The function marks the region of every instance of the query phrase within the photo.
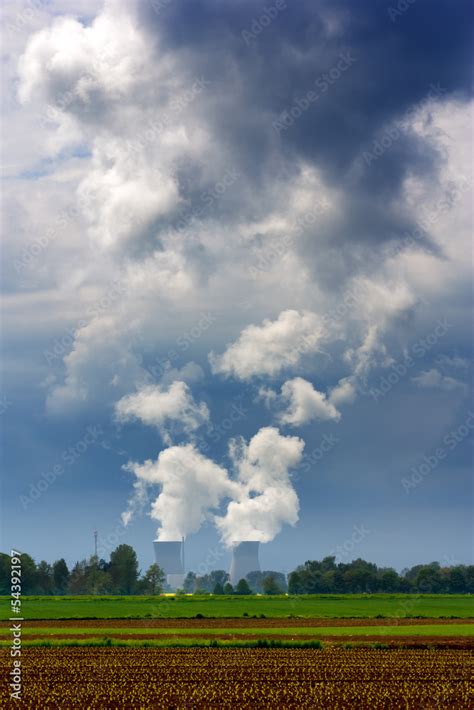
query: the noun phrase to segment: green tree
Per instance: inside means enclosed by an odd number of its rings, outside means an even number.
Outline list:
[[[11,591],[11,568],[10,559],[9,555],[4,553],[0,553],[0,595],[9,595]]]
[[[236,588],[235,589],[235,593],[239,595],[248,595],[252,594],[252,592],[246,579],[240,579],[237,584]]]
[[[75,563],[70,575],[68,585],[68,592],[73,595],[77,595],[86,594],[88,590],[87,579],[87,566],[86,559]]]
[[[467,569],[463,566],[458,565],[449,569],[449,593],[462,593],[467,591],[467,586],[466,575],[465,570]]]
[[[165,574],[157,563],[153,563],[148,569],[145,574],[143,580],[144,583],[143,588],[144,593],[154,595],[160,594],[163,590],[165,582]]]
[[[336,570],[330,570],[322,574],[322,583],[325,593],[330,593],[334,592],[335,586],[335,578]]]
[[[444,591],[443,586],[443,577],[441,573],[439,562],[433,562],[427,565],[423,565],[419,571],[414,582],[414,585],[417,590],[422,593],[441,593]]]
[[[86,565],[85,570],[85,585],[86,593],[96,595],[109,593],[112,589],[112,580],[110,574],[105,570],[97,556],[92,556]]]
[[[271,575],[280,589],[280,593],[287,591],[287,581],[285,575],[280,572],[272,570],[265,570],[263,571],[252,571],[247,574],[246,577],[250,587],[254,593],[263,593],[263,580]]]
[[[282,594],[282,590],[272,575],[271,575],[264,578],[262,584],[262,590],[265,595],[275,595]]]
[[[208,576],[209,578],[209,591],[213,590],[216,585],[219,584],[223,587],[229,579],[229,575],[226,571],[222,570],[212,570]]]
[[[111,554],[109,571],[112,581],[113,587],[113,591],[118,594],[128,595],[133,593],[136,588],[138,579],[139,569],[137,556],[135,551],[131,546],[124,544],[120,544]]]
[[[37,568],[37,580],[38,590],[40,594],[49,595],[53,593],[53,573],[52,568],[50,564],[43,560],[39,564]]]
[[[301,594],[305,592],[304,580],[302,575],[301,568],[298,569],[290,573],[288,579],[288,590],[289,594]]]
[[[196,574],[193,572],[189,572],[186,576],[183,584],[183,588],[186,594],[187,593],[193,593],[195,588],[196,582]]]
[[[52,570],[53,576],[53,582],[55,593],[60,594],[64,594],[66,593],[69,577],[69,571],[65,560],[62,558],[54,562]]]
[[[219,582],[217,582],[214,587],[213,590],[213,594],[216,595],[222,595],[225,593],[224,590],[224,586]]]
[[[400,579],[397,573],[394,569],[388,568],[379,570],[378,577],[378,584],[380,591],[385,592],[395,592],[399,591],[400,585]]]
[[[343,575],[344,582],[348,592],[364,593],[374,591],[377,586],[377,566],[359,558],[346,565],[340,565],[344,568]]]
[[[21,553],[21,568],[22,590],[22,594],[27,595],[38,593],[38,577],[36,564],[31,556],[25,553]]]
[[[210,592],[210,591],[207,586],[206,579],[205,579],[201,577],[196,577],[193,592],[195,594],[205,594]]]
[[[322,561],[320,564],[321,566],[321,571],[324,572],[333,572],[336,570],[336,566],[335,562],[336,558],[335,556],[326,556]]]
[[[233,585],[229,582],[227,582],[224,586],[224,594],[228,595],[232,595],[234,594],[234,590]]]

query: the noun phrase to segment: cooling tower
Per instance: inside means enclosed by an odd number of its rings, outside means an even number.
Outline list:
[[[259,545],[259,541],[243,541],[233,543],[232,558],[230,569],[230,580],[233,585],[237,584],[239,580],[245,578],[247,574],[253,571],[260,571],[260,567],[258,555]]]
[[[181,587],[184,580],[184,541],[154,541],[155,556],[156,562],[166,575],[168,584],[173,588]]]

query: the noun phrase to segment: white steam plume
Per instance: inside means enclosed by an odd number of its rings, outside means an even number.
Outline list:
[[[293,525],[298,521],[299,501],[290,479],[289,470],[297,465],[301,458],[305,442],[295,436],[282,436],[275,427],[264,427],[250,441],[247,446],[243,440],[234,443],[233,452],[238,472],[238,479],[240,484],[239,497],[229,503],[225,515],[214,519],[225,545],[229,545],[236,540],[257,540],[261,542],[269,542],[278,534],[285,523]]]
[[[217,508],[224,497],[232,497],[238,494],[238,485],[229,479],[227,471],[204,456],[191,444],[169,447],[161,452],[156,461],[148,460],[141,464],[130,462],[126,468],[147,484],[157,484],[161,486],[161,492],[152,505],[151,517],[161,522],[157,532],[158,540],[164,541],[177,540],[184,536],[197,532],[203,523],[211,517],[211,510]]]
[[[267,427],[259,430],[248,444],[242,439],[232,441],[230,448],[237,470],[237,480],[230,479],[228,471],[204,456],[191,444],[170,447],[161,452],[156,461],[148,460],[142,464],[131,462],[125,468],[134,473],[138,480],[135,484],[136,493],[141,496],[140,502],[131,498],[127,511],[122,514],[123,523],[128,524],[145,498],[144,488],[153,485],[161,486],[160,493],[152,505],[151,517],[159,521],[158,540],[165,541],[176,540],[198,531],[206,520],[213,520],[226,546],[237,540],[256,540],[267,542],[274,538],[285,523],[293,525],[298,521],[299,502],[288,472],[299,463],[305,443],[295,436],[281,436],[277,428]],[[224,515],[215,515],[224,499],[230,500]]]

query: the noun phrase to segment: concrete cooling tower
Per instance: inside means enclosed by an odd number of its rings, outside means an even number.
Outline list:
[[[166,575],[167,582],[171,587],[175,589],[182,586],[184,581],[184,541],[154,541],[155,558],[156,562]]]
[[[240,579],[245,578],[247,574],[253,571],[260,571],[260,567],[258,555],[260,542],[256,541],[242,541],[233,543],[232,558],[230,569],[230,580],[232,585],[236,585]]]

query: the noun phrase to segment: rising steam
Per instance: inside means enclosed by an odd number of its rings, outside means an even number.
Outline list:
[[[129,463],[126,468],[134,473],[138,478],[149,484],[161,485],[161,492],[152,504],[151,517],[161,522],[156,535],[159,541],[177,540],[184,536],[197,532],[201,526],[211,515],[211,510],[216,509],[224,497],[231,497],[236,494],[238,486],[228,478],[227,471],[205,457],[191,444],[179,446],[173,446],[162,451],[156,461],[147,460],[143,464]],[[124,514],[133,513],[133,506],[129,506],[129,510]],[[131,519],[128,515],[127,523]]]
[[[233,541],[249,539],[267,542],[274,538],[285,523],[293,525],[298,521],[299,502],[288,472],[300,462],[304,444],[302,440],[293,436],[281,436],[277,428],[267,427],[260,429],[247,445],[243,439],[233,440],[230,447],[235,469],[235,477],[231,478],[229,472],[204,456],[191,444],[170,447],[161,452],[156,461],[148,460],[142,464],[129,463],[126,469],[133,472],[144,485],[158,485],[162,488],[151,509],[151,517],[159,521],[158,539],[162,541],[176,540],[198,531],[206,519],[214,522],[225,545],[229,546]],[[123,514],[124,521],[129,522],[136,507],[131,499],[128,510]],[[224,514],[218,515],[219,509],[224,500],[227,504]]]

